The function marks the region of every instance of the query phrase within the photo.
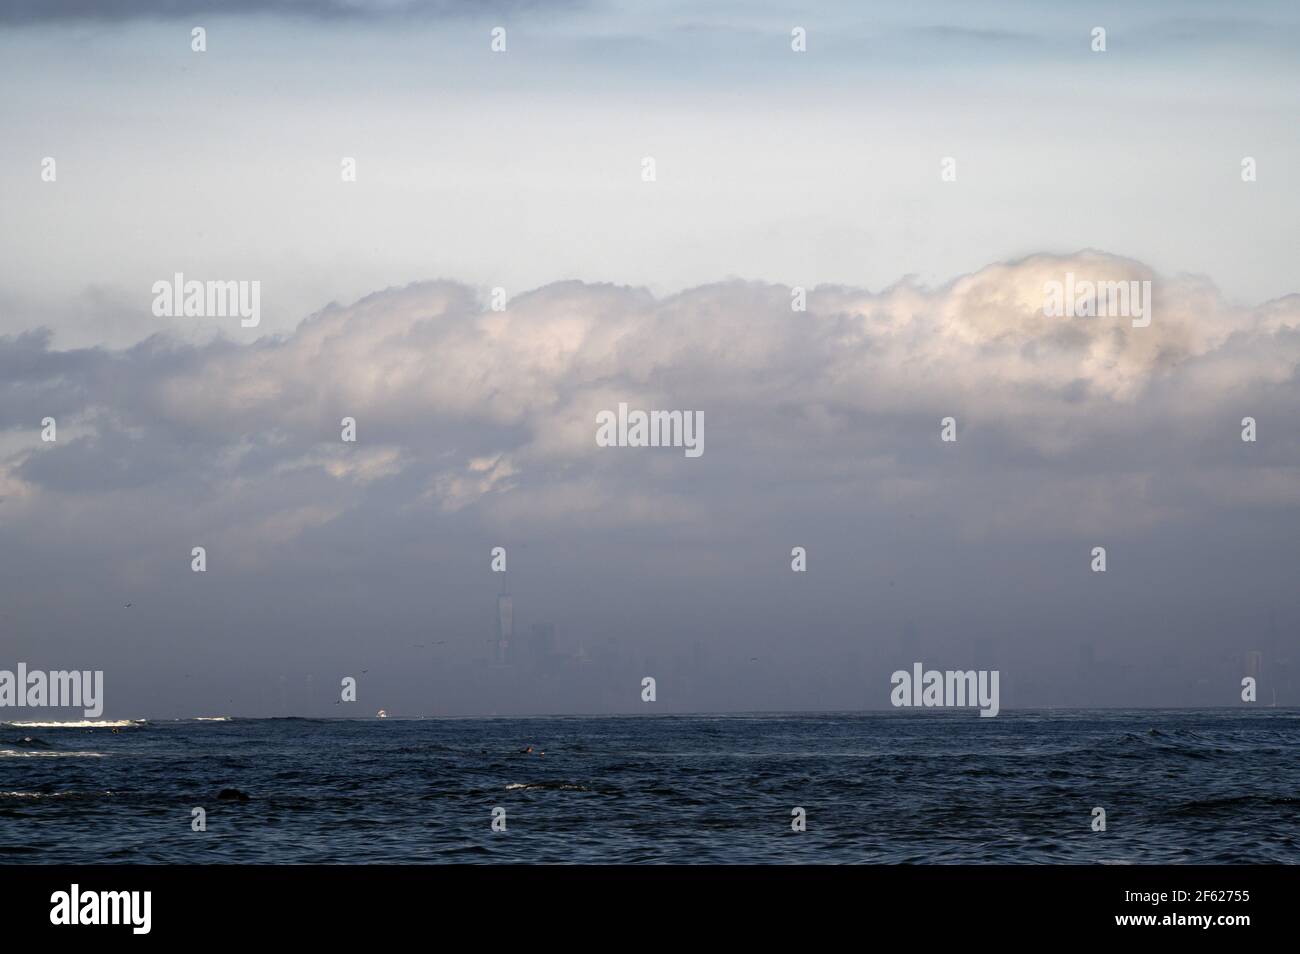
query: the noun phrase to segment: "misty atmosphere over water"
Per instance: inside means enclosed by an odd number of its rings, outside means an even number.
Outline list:
[[[1190,277],[1159,280],[1149,328],[1122,318],[1044,318],[1038,293],[1052,274],[1146,273],[1143,266],[1097,252],[992,265],[940,288],[811,289],[805,313],[790,313],[788,288],[732,281],[659,299],[640,289],[565,283],[530,292],[497,313],[457,283],[416,284],[320,311],[290,335],[248,343],[185,344],[160,334],[128,349],[53,349],[40,333],[0,339],[8,446],[0,511],[5,668],[104,670],[106,717],[642,712],[641,680],[657,680],[656,712],[885,708],[891,671],[912,668],[1000,670],[1002,706],[1213,706],[1239,703],[1243,677],[1256,679],[1258,704],[1295,705],[1300,468],[1300,295],[1246,309]],[[599,415],[626,403],[700,414],[700,456],[673,447],[599,446]],[[357,701],[338,708],[342,678],[357,679]],[[42,414],[61,422],[57,441],[41,440]],[[1241,439],[1247,409],[1258,439]]]
[[[0,669],[104,671],[104,718],[453,716],[888,709],[895,670],[997,670],[1002,713],[1042,707],[1300,706],[1300,228],[1299,9],[1264,1],[1229,19],[1210,1],[1088,4],[1110,39],[1104,50],[1072,5],[958,2],[723,6],[705,16],[690,3],[165,2],[92,4],[63,0],[0,8],[0,209]],[[596,423],[622,405],[701,421],[699,456],[680,447],[604,446]],[[1045,310],[1048,287],[1147,288],[1141,316]],[[153,297],[178,276],[258,294],[255,318]],[[81,718],[80,711],[5,709],[6,719]]]

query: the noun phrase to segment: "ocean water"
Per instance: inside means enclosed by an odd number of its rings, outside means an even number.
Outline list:
[[[1006,711],[990,720],[971,710],[763,715],[363,721],[290,719],[141,722],[118,727],[0,723],[0,863],[1049,863],[1300,863],[1300,711],[1282,709],[1202,711]],[[792,807],[806,809],[807,831],[791,831]],[[1106,809],[1107,831],[1091,831],[1093,806]],[[194,807],[206,809],[206,832],[190,830]],[[495,807],[506,809],[506,832],[491,830]],[[248,801],[219,800],[225,787],[246,792]]]

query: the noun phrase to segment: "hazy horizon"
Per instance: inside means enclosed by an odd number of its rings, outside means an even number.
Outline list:
[[[0,664],[0,669],[103,670],[106,719],[217,716],[452,715],[889,710],[891,672],[909,668],[999,671],[1002,708],[1300,706],[1300,280],[1300,144],[1300,7],[1267,1],[1225,18],[1213,3],[919,3],[891,9],[825,1],[798,13],[774,4],[505,3],[242,0],[99,5],[63,0],[0,9],[0,208]],[[601,446],[597,422],[620,407],[700,414],[702,454],[673,447]],[[1049,317],[1045,288],[1074,281],[1150,289],[1145,316]],[[191,282],[259,283],[258,316],[196,316],[156,296],[178,273]],[[1258,680],[1258,701],[1242,703],[1242,678]]]

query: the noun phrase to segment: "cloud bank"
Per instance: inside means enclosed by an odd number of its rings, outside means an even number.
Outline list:
[[[500,313],[472,288],[450,281],[396,287],[311,315],[292,335],[250,343],[183,344],[164,331],[130,349],[54,351],[42,330],[0,339],[0,526],[17,621],[33,652],[93,643],[68,628],[99,627],[117,592],[152,593],[167,611],[110,626],[120,655],[234,666],[213,644],[232,640],[276,670],[313,658],[325,672],[356,647],[343,594],[375,614],[380,648],[437,628],[457,665],[472,666],[488,641],[496,582],[486,570],[490,546],[507,546],[522,619],[555,619],[583,652],[607,639],[629,670],[691,653],[786,658],[786,677],[728,676],[719,662],[676,663],[695,680],[681,705],[709,709],[774,698],[797,708],[826,697],[826,670],[873,672],[916,641],[1022,657],[1021,704],[1052,702],[1047,674],[1075,660],[1078,645],[1112,639],[1153,666],[1167,644],[1150,629],[1163,612],[1188,621],[1189,673],[1173,681],[1170,699],[1194,700],[1196,681],[1297,621],[1284,582],[1300,505],[1300,294],[1249,306],[1226,301],[1207,277],[1154,275],[1142,263],[1091,251],[997,263],[934,289],[903,281],[878,293],[846,287],[808,288],[806,311],[794,311],[788,286],[724,281],[660,299],[639,288],[562,282],[514,296]],[[597,447],[596,414],[618,406],[699,410],[707,421],[705,455],[690,460],[674,449]],[[1044,284],[1071,272],[1081,279],[1152,281],[1153,322],[1143,329],[1122,318],[1045,318]],[[1253,634],[1207,629],[1187,591],[1219,596],[1218,586],[1250,590]],[[1112,551],[1101,626],[1067,617],[1099,598],[1086,556],[1099,543]],[[842,704],[885,704],[846,676],[829,694]],[[791,592],[789,551],[809,547],[808,587]],[[1100,682],[1083,701],[1140,704]],[[565,707],[522,688],[512,697],[522,709]],[[84,580],[57,612],[51,578]],[[208,548],[209,578],[189,573],[189,549]],[[395,674],[390,694],[417,708],[416,691]],[[601,691],[572,708],[621,706]],[[939,441],[942,418],[956,418],[957,442]],[[340,441],[342,418],[357,420],[357,443]],[[58,441],[39,440],[44,417],[57,419]],[[1241,441],[1242,417],[1257,420],[1258,441]]]

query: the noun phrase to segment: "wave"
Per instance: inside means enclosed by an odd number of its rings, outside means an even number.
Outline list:
[[[28,728],[100,728],[129,727],[144,724],[147,720],[141,719],[137,720],[87,720],[52,722],[28,721],[17,721],[1,723],[8,726]]]
[[[108,791],[101,793],[84,793],[68,791],[42,792],[0,791],[0,799],[7,798],[27,798],[36,799],[97,797],[101,794],[110,796],[115,793]]]
[[[34,751],[22,752],[11,749],[0,749],[0,758],[37,757],[54,758],[97,757],[104,757],[105,753],[83,751],[71,752],[41,751]]]
[[[522,789],[526,790],[535,789],[558,790],[570,790],[587,792],[591,790],[584,786],[570,783],[548,782],[540,783],[510,783],[505,786],[505,790],[518,790]]]
[[[217,717],[194,717],[193,721],[204,722],[227,722],[232,721],[232,717],[226,716],[221,716]]]

